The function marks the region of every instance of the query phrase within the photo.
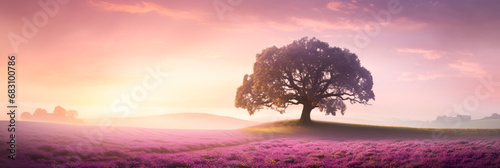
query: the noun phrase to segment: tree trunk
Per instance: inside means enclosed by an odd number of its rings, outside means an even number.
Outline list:
[[[300,122],[305,123],[311,123],[311,121],[310,114],[313,108],[307,105],[303,105],[303,108],[300,120]]]

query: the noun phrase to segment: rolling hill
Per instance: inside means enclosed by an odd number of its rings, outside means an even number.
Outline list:
[[[311,135],[316,137],[339,138],[400,138],[404,137],[409,138],[409,137],[418,138],[435,138],[455,136],[487,136],[500,137],[500,129],[488,128],[489,129],[451,128],[417,128],[407,127],[385,126],[380,126],[356,124],[332,122],[313,121],[312,123],[307,124],[303,124],[296,120],[283,120],[285,121],[280,121],[256,125],[243,129],[252,132],[274,132],[279,134],[298,135]]]

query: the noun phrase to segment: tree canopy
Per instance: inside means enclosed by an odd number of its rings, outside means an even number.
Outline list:
[[[310,38],[305,37],[280,48],[274,46],[264,49],[261,53],[257,54],[253,69],[253,74],[246,74],[243,79],[243,83],[237,90],[235,101],[235,107],[246,109],[250,115],[264,108],[269,108],[284,114],[286,108],[290,105],[303,105],[301,121],[310,122],[310,112],[316,107],[327,114],[335,115],[339,112],[343,115],[346,110],[346,106],[345,101],[367,105],[370,99],[375,100],[375,96],[372,90],[373,84],[373,79],[371,73],[361,65],[358,56],[346,49],[342,49],[338,47],[330,47],[330,45],[315,38]]]

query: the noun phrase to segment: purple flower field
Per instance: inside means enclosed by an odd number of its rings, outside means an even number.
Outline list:
[[[496,136],[472,136],[437,138],[429,136],[404,137],[348,138],[338,138],[331,136],[299,136],[295,134],[284,134],[268,132],[252,132],[241,130],[176,130],[116,127],[108,132],[103,132],[97,127],[28,122],[20,122],[17,140],[17,160],[12,161],[7,158],[8,152],[4,144],[0,161],[0,167],[500,167],[500,138]],[[6,132],[2,130],[1,138],[6,140]]]

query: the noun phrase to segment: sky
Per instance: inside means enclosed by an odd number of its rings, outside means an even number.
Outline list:
[[[18,1],[0,1],[0,35],[0,50],[4,56],[1,66],[6,69],[7,56],[13,54],[17,56],[17,99],[20,111],[32,112],[37,108],[43,108],[50,112],[58,105],[68,109],[78,110],[80,118],[95,118],[113,116],[131,117],[186,112],[208,113],[262,122],[300,117],[301,106],[290,107],[284,115],[268,110],[263,110],[250,117],[245,110],[234,108],[235,89],[242,84],[243,75],[251,73],[256,54],[270,46],[281,47],[303,37],[314,37],[331,45],[346,48],[358,55],[362,64],[373,74],[376,99],[368,106],[350,104],[344,116],[326,116],[317,109],[312,112],[312,119],[345,122],[383,124],[406,120],[432,120],[441,115],[466,114],[476,119],[500,112],[500,74],[496,65],[500,65],[499,49],[500,29],[500,2],[492,0],[471,1],[467,0],[447,1],[408,1],[385,0],[370,1],[352,0],[347,1],[329,0],[304,1],[224,0],[163,1],[99,0],[66,1],[62,0]],[[0,78],[8,78],[5,71]],[[2,88],[6,88],[6,82],[2,82]]]

